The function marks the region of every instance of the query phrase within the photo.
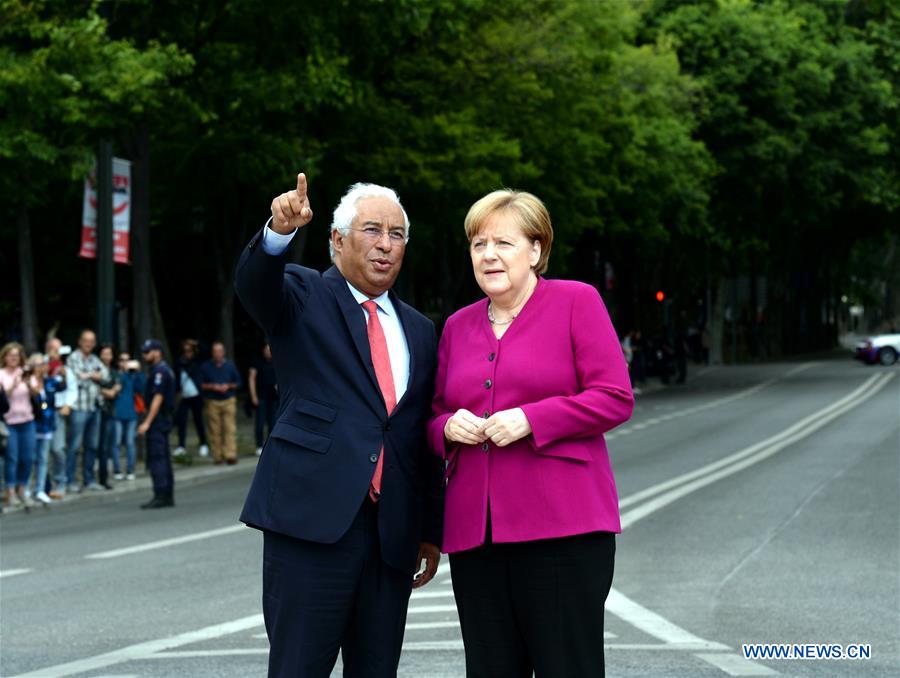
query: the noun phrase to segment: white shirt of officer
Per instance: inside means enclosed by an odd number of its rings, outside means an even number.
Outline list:
[[[373,298],[378,308],[378,318],[382,326],[389,353],[395,390],[396,401],[399,403],[407,389],[409,374],[409,350],[399,318],[387,292],[383,292],[380,296]],[[296,230],[288,234],[280,234],[269,228],[267,222],[262,239],[262,249],[267,255],[277,256],[283,253],[296,233]],[[359,306],[360,311],[367,324],[369,319],[368,313],[361,305],[371,298],[358,290],[347,281],[348,288]]]

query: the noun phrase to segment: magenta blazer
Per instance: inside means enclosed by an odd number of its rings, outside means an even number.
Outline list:
[[[540,279],[534,293],[499,342],[494,336],[487,315],[487,298],[463,308],[448,319],[440,341],[435,391],[428,431],[430,448],[447,461],[443,550],[449,554],[483,545],[489,509],[494,542],[516,542],[561,537],[596,531],[621,532],[617,492],[603,434],[631,418],[633,397],[623,352],[598,290],[580,282]],[[502,449],[489,441],[477,446],[446,443],[443,434],[445,423],[461,407],[481,416],[521,406],[534,433]]]

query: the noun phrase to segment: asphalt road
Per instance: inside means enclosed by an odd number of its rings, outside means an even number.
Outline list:
[[[900,676],[900,369],[867,368],[846,360],[701,370],[688,384],[641,396],[633,420],[608,436],[626,528],[619,538],[615,581],[606,612],[608,676],[702,677],[736,675],[829,676]],[[261,614],[261,537],[235,522],[253,468],[243,464],[236,471],[180,488],[175,510],[140,512],[141,492],[91,498],[46,510],[6,515],[0,521],[0,676],[240,677],[265,675],[267,648]],[[400,675],[439,678],[464,676],[463,653],[445,561],[437,579],[412,598]],[[870,660],[743,659],[743,643],[869,644]]]

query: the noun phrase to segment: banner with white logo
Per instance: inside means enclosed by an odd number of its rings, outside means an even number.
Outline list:
[[[130,179],[130,161],[119,158],[113,158],[113,258],[116,263],[130,264],[129,248],[131,194]],[[96,166],[90,176],[85,178],[82,226],[82,238],[79,256],[86,258],[96,258],[97,236],[96,232],[97,214]]]

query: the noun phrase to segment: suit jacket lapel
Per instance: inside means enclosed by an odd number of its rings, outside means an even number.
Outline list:
[[[323,275],[330,285],[337,301],[359,356],[377,395],[381,400],[383,409],[384,403],[374,370],[363,311],[352,295],[345,279],[336,267],[332,266]]]
[[[397,314],[406,339],[409,355],[409,373],[407,387],[404,395],[397,404],[395,411],[406,401],[412,386],[416,368],[416,361],[415,338],[413,332],[413,323],[405,309],[404,305],[399,299],[395,292],[392,289],[389,293],[392,303]]]

